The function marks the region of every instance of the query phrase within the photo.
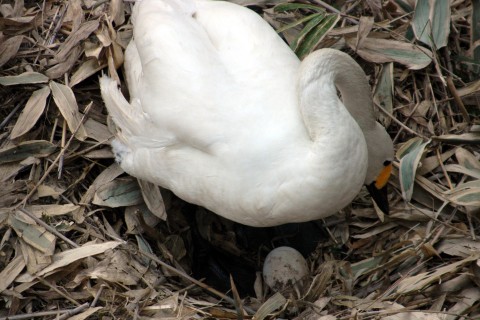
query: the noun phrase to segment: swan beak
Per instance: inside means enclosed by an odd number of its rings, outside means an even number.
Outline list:
[[[391,162],[386,162],[383,169],[375,181],[368,185],[366,187],[375,202],[380,209],[383,213],[388,214],[389,212],[389,208],[387,188],[387,183],[390,176],[392,170],[392,166]]]
[[[368,191],[379,208],[383,213],[388,214],[389,212],[389,206],[387,194],[387,185],[379,189],[375,186],[375,182],[370,183],[372,184],[366,185],[366,187]]]

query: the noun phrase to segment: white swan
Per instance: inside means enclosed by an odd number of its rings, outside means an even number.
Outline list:
[[[256,14],[248,9],[228,2],[197,0],[144,0],[135,4],[133,15],[134,36],[125,53],[125,69],[130,95],[130,104],[124,97],[113,80],[104,75],[100,80],[102,96],[109,112],[119,129],[113,148],[117,159],[127,173],[169,189],[186,201],[203,206],[228,219],[251,226],[271,226],[317,219],[331,215],[349,204],[364,184],[370,185],[370,190],[381,189],[387,182],[393,154],[392,141],[382,126],[375,121],[369,87],[363,71],[357,63],[345,53],[330,49],[317,50],[301,62],[270,26]],[[343,103],[338,99],[335,84],[341,92]]]

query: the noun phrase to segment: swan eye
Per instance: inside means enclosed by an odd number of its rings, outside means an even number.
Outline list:
[[[378,176],[375,182],[375,187],[378,189],[382,189],[387,183],[391,174],[392,169],[392,165],[391,161],[385,161],[384,163],[384,167]]]

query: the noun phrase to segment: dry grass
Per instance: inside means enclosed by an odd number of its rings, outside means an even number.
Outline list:
[[[112,158],[107,117],[99,92],[98,75],[104,71],[122,81],[123,51],[131,35],[130,2],[85,0],[41,1],[17,0],[0,4],[0,156],[0,296],[0,319],[53,318],[91,319],[208,318],[241,318],[239,301],[191,283],[188,226],[179,213],[182,202],[156,187],[124,175]],[[321,1],[311,0],[311,4],[327,9],[329,19],[338,23],[324,25],[326,33],[304,44],[297,40],[304,25],[300,24],[286,29],[283,35],[302,54],[316,46],[341,48],[355,57],[369,75],[381,119],[394,139],[397,151],[394,175],[390,186],[391,214],[385,217],[375,211],[367,195],[361,194],[351,208],[322,222],[329,235],[309,258],[312,274],[310,287],[297,294],[272,294],[243,301],[245,319],[256,313],[255,319],[282,317],[304,319],[480,319],[480,243],[477,239],[480,222],[477,216],[480,207],[479,116],[480,29],[472,27],[480,23],[480,5],[468,0],[451,1],[450,14],[438,18],[427,37],[415,36],[410,26],[420,23],[407,8],[413,1],[331,1],[339,16]],[[278,29],[318,11],[306,9],[274,10],[270,1],[242,1],[251,5]],[[235,253],[235,244],[225,233],[209,235],[230,245]],[[449,30],[449,37],[442,37],[442,31]],[[168,223],[163,221],[168,211]]]

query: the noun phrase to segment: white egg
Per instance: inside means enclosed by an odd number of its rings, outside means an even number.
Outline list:
[[[280,291],[292,286],[301,280],[303,280],[309,273],[307,262],[300,252],[290,247],[278,247],[270,252],[266,258],[263,267],[263,277],[266,284],[274,291]]]

